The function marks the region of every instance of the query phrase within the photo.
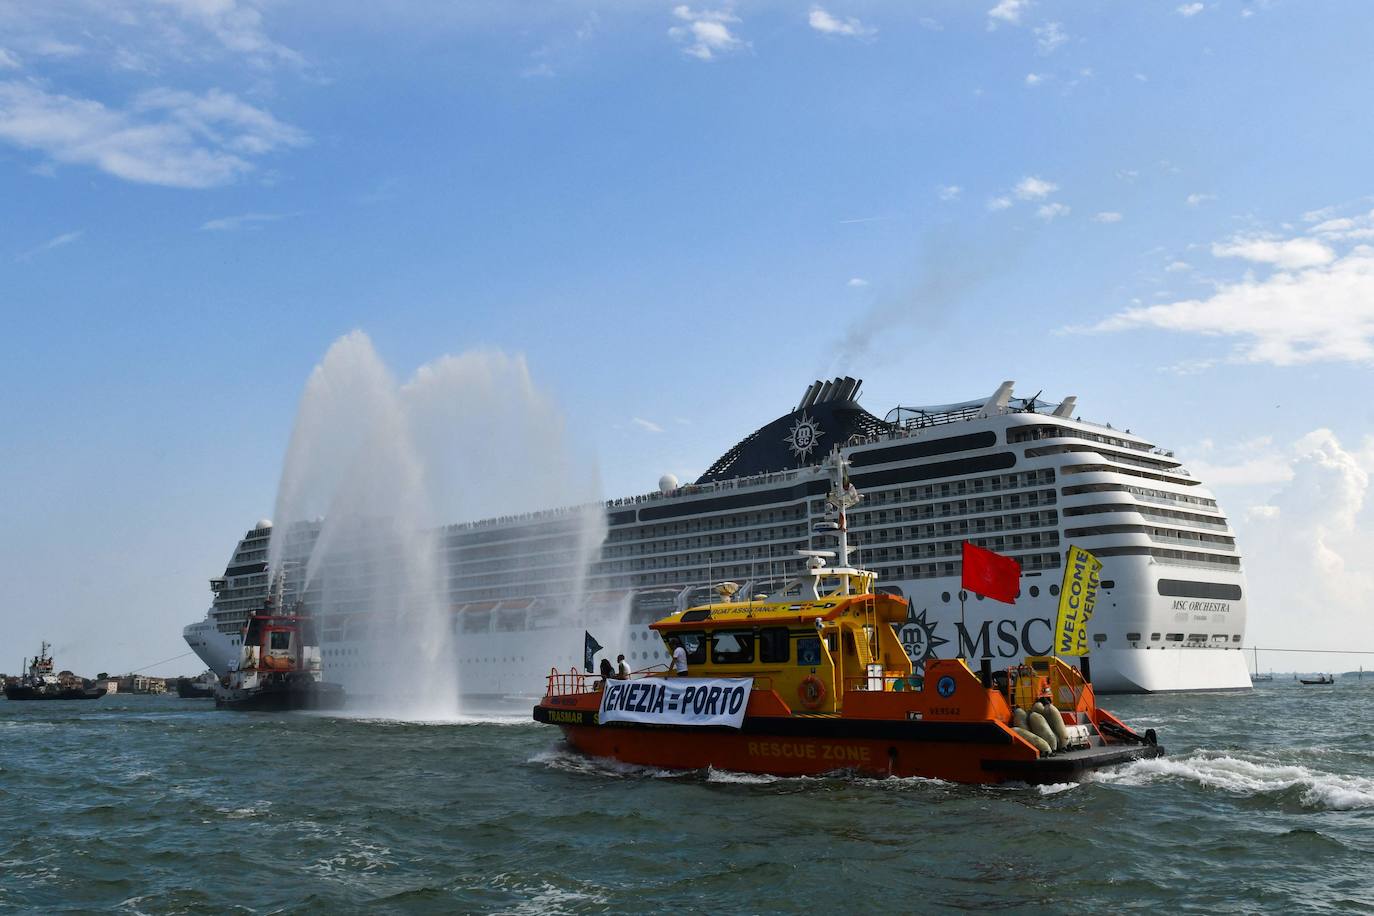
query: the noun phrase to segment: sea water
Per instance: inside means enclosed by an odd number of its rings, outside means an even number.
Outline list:
[[[679,773],[594,761],[567,750],[556,727],[533,724],[525,708],[440,722],[216,711],[205,701],[114,695],[95,702],[0,703],[0,909],[5,912],[244,913],[461,912],[923,912],[977,909],[1042,912],[1135,909],[1174,912],[1374,912],[1374,680],[1346,678],[1333,687],[1303,687],[1283,681],[1245,692],[1108,698],[1106,704],[1136,726],[1156,728],[1170,755],[1103,771],[1081,785],[970,787],[923,779],[817,778],[782,779],[717,771]]]

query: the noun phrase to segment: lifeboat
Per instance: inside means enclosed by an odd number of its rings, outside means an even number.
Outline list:
[[[1085,672],[1057,657],[1032,656],[1013,666],[993,668],[990,658],[979,660],[976,671],[964,658],[933,659],[917,674],[893,627],[907,618],[906,600],[876,591],[875,573],[849,566],[844,510],[860,498],[844,477],[844,461],[836,451],[828,460],[834,482],[828,500],[837,517],[837,551],[805,551],[805,573],[769,596],[721,595],[728,600],[679,610],[651,624],[670,652],[685,656],[688,672],[642,671],[626,679],[596,677],[580,671],[550,672],[543,697],[533,711],[534,720],[560,727],[571,747],[591,756],[664,769],[718,769],[793,777],[847,771],[876,776],[925,777],[972,784],[1069,782],[1091,770],[1164,753],[1151,729],[1140,734],[1099,706]]]

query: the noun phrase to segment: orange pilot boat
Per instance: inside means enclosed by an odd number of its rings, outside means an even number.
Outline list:
[[[580,671],[552,672],[533,719],[561,727],[570,745],[587,754],[632,764],[674,769],[714,768],[784,776],[814,775],[843,770],[873,775],[936,778],[964,783],[1059,782],[1079,778],[1085,771],[1164,753],[1151,729],[1140,735],[1098,705],[1091,685],[1080,670],[1055,657],[1028,657],[1019,665],[994,670],[988,658],[975,671],[962,658],[930,660],[918,675],[892,626],[908,616],[905,599],[875,591],[876,573],[850,566],[844,511],[860,498],[846,479],[838,450],[828,460],[833,484],[828,499],[835,517],[836,551],[805,551],[806,571],[771,595],[742,596],[722,588],[723,601],[677,611],[652,625],[672,651],[681,645],[689,667],[686,677],[647,670],[627,679],[601,678]]]

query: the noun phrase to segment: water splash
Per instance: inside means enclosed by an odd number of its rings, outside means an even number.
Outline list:
[[[1180,780],[1246,797],[1266,796],[1279,798],[1295,795],[1298,802],[1305,807],[1330,810],[1348,810],[1374,807],[1374,779],[1329,773],[1302,766],[1239,758],[1229,754],[1198,751],[1186,757],[1163,757],[1138,761],[1093,774],[1092,781],[1132,786],[1149,784],[1159,780]]]
[[[354,647],[351,670],[358,673],[372,713],[411,719],[452,720],[461,713],[451,566],[461,558],[444,525],[560,506],[583,506],[565,513],[559,535],[573,558],[568,581],[559,583],[564,609],[581,607],[587,572],[607,532],[593,463],[569,449],[561,415],[553,401],[534,384],[523,358],[492,350],[446,355],[421,367],[403,384],[388,370],[365,333],[355,331],[337,340],[311,374],[303,394],[282,471],[275,509],[276,529],[270,545],[269,568],[286,571],[293,591],[322,622],[325,644],[342,640]]]

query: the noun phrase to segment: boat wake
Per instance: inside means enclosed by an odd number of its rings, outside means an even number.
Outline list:
[[[460,714],[441,716],[416,716],[404,714],[391,715],[381,711],[364,709],[330,714],[330,718],[341,719],[362,724],[382,726],[524,726],[539,727],[528,715],[468,714]]]
[[[1092,775],[1091,780],[1099,783],[1129,786],[1147,785],[1162,781],[1178,780],[1247,797],[1272,796],[1291,796],[1305,807],[1329,810],[1347,810],[1374,808],[1374,779],[1330,773],[1301,766],[1243,759],[1219,752],[1197,751],[1185,757],[1165,757],[1136,761],[1114,769],[1101,771]]]

